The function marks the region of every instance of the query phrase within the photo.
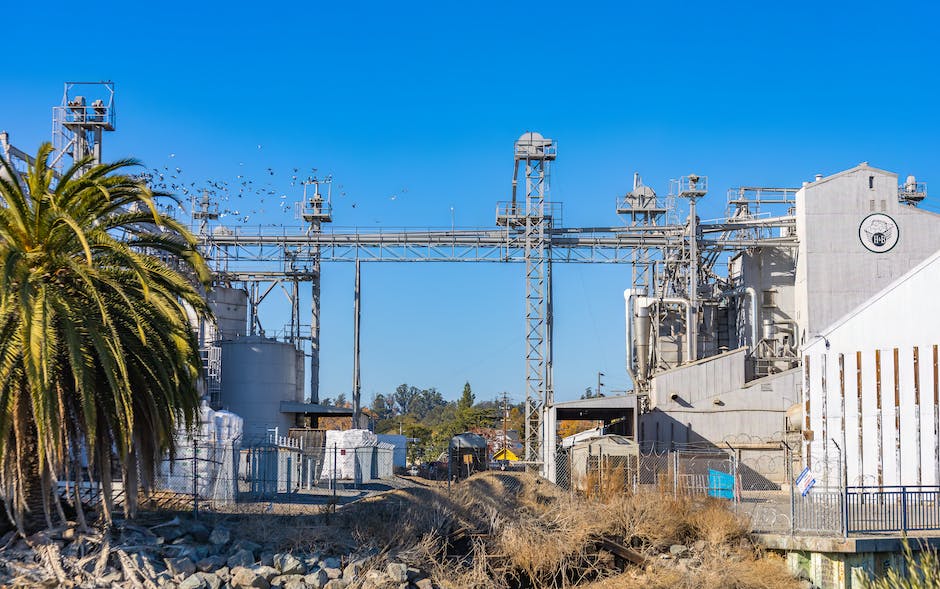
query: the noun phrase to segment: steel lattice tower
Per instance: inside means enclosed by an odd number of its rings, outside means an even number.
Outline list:
[[[507,215],[498,220],[522,229],[525,266],[525,329],[526,333],[525,356],[526,390],[525,417],[525,460],[530,464],[546,464],[542,446],[553,448],[553,444],[543,445],[542,410],[553,403],[552,373],[552,329],[551,241],[550,236],[552,218],[548,201],[550,162],[555,159],[556,146],[553,140],[544,138],[538,133],[530,132],[522,135],[515,143],[514,158],[513,195]],[[520,170],[524,173],[525,189],[524,214],[518,215],[516,192]]]

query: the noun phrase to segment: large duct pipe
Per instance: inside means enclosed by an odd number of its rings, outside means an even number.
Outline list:
[[[760,326],[757,293],[755,288],[747,286],[736,289],[723,294],[727,298],[735,298],[745,296],[750,298],[751,306],[751,347],[754,348],[760,340]]]
[[[647,381],[649,374],[649,345],[651,326],[650,314],[648,305],[643,304],[639,305],[635,305],[634,322],[635,343],[636,353],[636,371],[638,376],[641,381]],[[638,297],[636,302],[647,301],[646,297]]]
[[[631,379],[635,390],[637,386],[637,380],[633,363],[634,354],[633,321],[633,299],[638,293],[631,289],[624,290],[625,306],[626,338],[626,368],[628,375]]]

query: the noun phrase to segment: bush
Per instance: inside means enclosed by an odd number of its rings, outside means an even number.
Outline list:
[[[863,583],[863,589],[940,589],[940,559],[936,550],[925,546],[920,550],[919,557],[915,557],[907,539],[903,542],[904,566],[904,571],[890,570],[883,576],[877,579],[871,579]]]

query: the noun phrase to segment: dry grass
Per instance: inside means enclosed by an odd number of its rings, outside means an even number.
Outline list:
[[[748,540],[746,523],[727,509],[726,504],[717,499],[680,497],[658,493],[611,493],[602,500],[574,497],[529,475],[501,473],[479,474],[456,486],[450,494],[434,489],[395,491],[378,500],[360,502],[340,512],[357,543],[370,543],[386,555],[404,560],[429,572],[435,583],[444,588],[588,587],[595,589],[634,586],[655,588],[724,589],[788,589],[798,587],[797,581],[787,573],[781,560],[761,554]],[[600,539],[609,539],[647,554],[650,564],[643,568],[625,563],[599,547]],[[682,560],[660,556],[674,543],[693,548]]]
[[[329,514],[307,506],[305,515],[249,514],[219,516],[238,537],[268,541],[282,549],[347,555],[357,549],[376,549],[371,566],[383,568],[388,560],[404,561],[424,570],[441,589],[468,589],[571,588],[610,589],[636,586],[648,589],[788,589],[800,586],[786,571],[781,560],[763,555],[748,541],[746,523],[727,509],[726,502],[709,498],[673,497],[671,484],[668,493],[652,492],[631,493],[615,484],[616,476],[604,477],[611,483],[595,485],[590,497],[573,496],[533,476],[517,473],[492,472],[476,475],[452,488],[420,487],[396,490],[349,504]],[[648,564],[641,567],[626,562],[603,549],[599,541],[607,539],[635,550],[647,556]],[[683,559],[663,557],[674,543],[692,549]]]

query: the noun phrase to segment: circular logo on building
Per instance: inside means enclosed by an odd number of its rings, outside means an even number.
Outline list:
[[[863,245],[870,251],[877,253],[884,253],[892,249],[896,244],[899,238],[899,229],[897,224],[890,216],[880,213],[868,215],[861,223],[859,229],[859,237]]]

